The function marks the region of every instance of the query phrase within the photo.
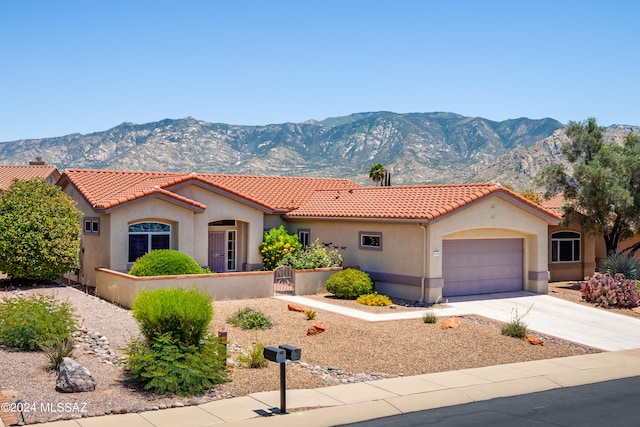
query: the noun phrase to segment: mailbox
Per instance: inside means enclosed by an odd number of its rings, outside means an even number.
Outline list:
[[[286,363],[286,354],[285,350],[275,347],[268,346],[270,347],[265,347],[263,353],[265,358],[270,361],[278,363]]]
[[[285,351],[286,355],[286,359],[288,359],[294,361],[300,360],[301,356],[301,349],[290,345],[280,345],[279,348]]]

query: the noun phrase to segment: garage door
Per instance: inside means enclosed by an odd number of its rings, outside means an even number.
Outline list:
[[[484,240],[443,240],[442,262],[443,266],[443,277],[444,281],[443,296],[469,295],[500,292],[518,291],[523,289],[523,239],[488,239]]]

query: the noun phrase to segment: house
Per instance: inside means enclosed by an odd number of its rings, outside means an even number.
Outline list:
[[[607,257],[606,246],[602,235],[597,234],[585,233],[577,221],[549,226],[549,268],[551,281],[580,281],[589,276],[593,275]],[[559,216],[563,216],[564,197],[560,194],[547,199],[542,198],[540,203],[543,207]],[[627,248],[640,240],[640,234],[636,235],[619,243],[619,249]]]
[[[42,179],[51,184],[55,184],[59,178],[60,174],[56,167],[49,165],[42,161],[30,161],[28,165],[0,165],[0,193],[8,188],[14,179],[27,180],[37,178]]]
[[[387,187],[363,187],[347,179],[156,172],[145,172],[69,169],[64,172],[57,184],[76,201],[83,213],[80,282],[94,287],[96,268],[103,267],[126,272],[137,258],[151,249],[172,248],[188,254],[202,265],[218,272],[255,270],[261,268],[258,246],[265,230],[283,225],[305,243],[318,240],[328,248],[340,250],[346,265],[358,266],[372,275],[379,291],[389,295],[417,300],[433,301],[440,296],[523,290],[546,293],[548,278],[547,227],[559,224],[560,216],[497,184],[430,185]]]

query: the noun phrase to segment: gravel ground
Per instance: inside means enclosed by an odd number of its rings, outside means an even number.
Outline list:
[[[582,354],[596,350],[544,336],[545,346],[532,346],[527,341],[501,336],[499,323],[476,317],[464,317],[459,329],[441,329],[440,324],[444,319],[439,319],[436,325],[424,324],[421,319],[370,323],[319,310],[315,320],[324,322],[328,329],[319,335],[307,336],[306,330],[314,321],[307,320],[303,313],[288,311],[286,302],[270,298],[260,299],[214,302],[214,318],[210,327],[214,332],[224,329],[228,331],[229,355],[232,365],[230,382],[219,386],[199,398],[163,397],[142,391],[129,380],[121,367],[108,362],[110,349],[118,357],[128,341],[139,336],[139,328],[129,312],[72,287],[51,287],[47,288],[21,288],[20,292],[50,292],[61,300],[70,302],[76,309],[83,327],[108,339],[108,348],[103,356],[78,348],[75,354],[77,360],[89,369],[97,381],[97,389],[93,392],[71,394],[56,392],[55,375],[46,371],[46,359],[42,353],[14,352],[0,345],[0,388],[10,402],[20,399],[36,410],[25,414],[27,423],[112,413],[134,412],[194,404],[256,392],[279,389],[279,367],[273,363],[263,369],[247,369],[238,362],[238,356],[258,340],[265,345],[289,344],[302,348],[302,360],[288,367],[287,387],[291,389],[324,387],[336,384],[407,375],[412,375]],[[256,308],[272,319],[274,328],[263,331],[245,331],[226,323],[227,316],[244,307]],[[47,409],[46,404],[79,404],[71,411],[59,412]],[[391,310],[390,308],[366,307],[351,301],[339,301],[356,308],[377,312]],[[16,291],[0,291],[0,297],[15,296]],[[402,307],[400,301],[394,310],[409,310],[414,308]],[[331,303],[331,298],[315,296]],[[562,289],[569,295],[576,290]],[[85,412],[75,411],[78,406]]]

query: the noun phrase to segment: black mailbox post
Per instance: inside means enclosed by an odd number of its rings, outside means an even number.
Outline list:
[[[288,359],[293,361],[300,360],[301,356],[301,349],[293,346],[284,344],[277,347],[265,347],[263,353],[266,359],[280,364],[280,414],[287,414],[286,407],[286,360]]]

